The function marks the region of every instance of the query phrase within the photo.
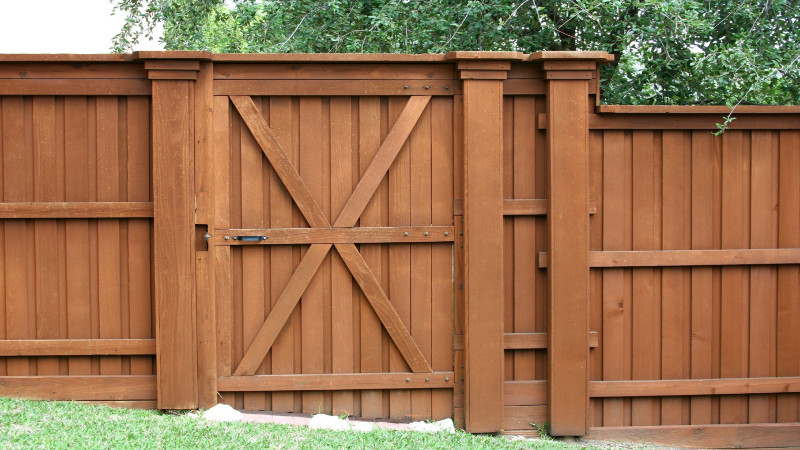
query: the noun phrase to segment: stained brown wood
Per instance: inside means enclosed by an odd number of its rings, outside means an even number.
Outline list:
[[[391,165],[398,155],[416,123],[430,101],[431,96],[415,96],[410,98],[359,181],[356,187],[334,223],[334,227],[343,227],[352,226],[361,214]]]
[[[0,396],[31,399],[69,400],[152,400],[156,395],[156,377],[152,375],[126,375],[121,376],[42,376],[36,377],[14,376],[0,376]]]
[[[309,374],[233,377],[219,377],[218,383],[221,390],[228,391],[337,391],[379,389],[429,389],[442,388],[451,389],[454,383],[454,372],[433,372],[429,373],[365,373]]]
[[[546,349],[548,344],[547,332],[533,332],[531,333],[504,333],[504,349],[509,350],[519,350],[542,349]],[[589,331],[589,347],[592,348],[598,347],[599,343],[599,334],[595,331]],[[452,341],[455,350],[460,350],[464,348],[464,335],[454,335]]]
[[[447,96],[459,94],[458,85],[450,80],[371,80],[367,81],[361,80],[220,80],[215,83],[214,94],[231,96],[254,95],[268,96],[277,95],[308,96],[330,96],[334,95],[355,96],[419,96],[436,95]],[[2,89],[4,80],[0,80],[0,89]]]
[[[800,249],[792,248],[774,249],[711,250],[664,250],[642,251],[615,251],[589,252],[589,261],[590,267],[651,267],[676,266],[728,266],[751,265],[787,265],[800,264]],[[540,253],[539,264],[540,269],[548,267],[550,256],[546,253]]]
[[[155,215],[154,242],[154,290],[157,319],[156,324],[159,407],[166,409],[191,409],[197,407],[197,379],[194,289],[194,226],[192,126],[193,110],[191,104],[190,84],[186,81],[155,81],[154,85],[153,116],[153,168]]]
[[[156,351],[155,339],[31,339],[29,340],[6,340],[0,341],[0,356],[68,356],[79,355],[83,356],[94,355],[155,355]]]
[[[252,340],[248,350],[242,358],[234,373],[236,376],[253,375],[274,342],[282,327],[291,314],[294,308],[331,247],[331,244],[316,244],[309,249],[281,294],[266,320]]]
[[[526,215],[546,215],[548,206],[546,199],[533,199],[516,198],[512,199],[503,199],[503,216]],[[463,199],[454,199],[453,215],[463,215]],[[590,198],[588,210],[589,215],[597,213],[597,202]]]
[[[308,188],[289,159],[285,151],[259,113],[258,109],[251,98],[232,96],[231,99],[234,104],[275,171],[282,181],[306,219],[312,227],[330,227],[328,221]]]
[[[369,63],[356,65],[350,64],[321,64],[317,63],[295,64],[278,63],[266,65],[240,64],[215,64],[214,79],[225,80],[233,80],[237,79],[250,80],[286,80],[290,79],[305,80],[386,80],[390,79],[411,80],[445,79],[454,82],[452,65],[428,64],[412,64],[393,65]]]
[[[551,80],[548,89],[549,205],[548,218],[548,249],[552,260],[548,267],[549,302],[550,310],[548,324],[549,334],[548,373],[550,393],[549,421],[551,433],[555,435],[582,435],[586,433],[588,405],[587,381],[588,377],[588,214],[588,181],[586,176],[588,162],[587,119],[588,82],[577,80]]]
[[[117,95],[121,96],[134,95],[151,96],[151,87],[148,80],[112,79],[52,79],[0,79],[0,95],[64,95],[68,96],[105,95]]]
[[[465,299],[465,416],[467,429],[472,432],[495,432],[504,426],[503,395],[503,306],[494,300],[503,290],[503,249],[502,235],[497,231],[503,228],[502,139],[503,135],[502,80],[464,80],[464,142],[464,149]]]
[[[389,334],[413,372],[432,372],[430,365],[409,333],[407,328],[390,302],[388,298],[366,263],[353,244],[336,244],[336,248],[356,280]]]
[[[214,245],[274,245],[331,243],[335,244],[354,243],[433,242],[452,242],[454,238],[454,228],[444,226],[414,227],[364,227],[342,228],[283,228],[255,229],[217,229],[213,241]],[[243,241],[234,239],[235,236],[266,236],[267,240],[255,241]]]
[[[757,378],[746,378],[694,379],[654,380],[608,381],[593,381],[589,383],[590,397],[644,397],[677,396],[720,395],[753,394],[780,393],[793,393],[800,392],[800,377],[787,377]]]
[[[547,405],[547,381],[506,381],[504,384],[504,404],[507,406],[526,406]]]
[[[795,424],[754,424],[750,425],[712,425],[621,427],[591,428],[586,438],[594,440],[613,441],[620,440],[666,446],[678,445],[682,447],[697,448],[790,448],[800,441],[800,428]]]

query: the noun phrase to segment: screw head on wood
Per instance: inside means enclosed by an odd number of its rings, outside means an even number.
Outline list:
[[[449,236],[449,232],[447,231],[445,231],[444,234],[444,236]]]
[[[403,88],[405,89],[409,89],[409,85],[404,85]]]
[[[424,88],[425,89],[427,90],[431,88],[430,87],[429,85],[425,85]]]
[[[425,381],[428,382],[430,381],[430,378],[428,377],[426,377]]]
[[[428,230],[427,232],[426,230],[424,233],[425,236],[428,236],[429,234]]]
[[[410,382],[411,379],[410,378],[406,378],[405,382],[406,380],[406,382]]]
[[[450,377],[446,377],[445,376],[444,381],[449,381],[450,379]]]
[[[230,240],[230,236],[224,236],[225,241],[226,240]]]
[[[409,236],[409,232],[404,232],[404,236]]]

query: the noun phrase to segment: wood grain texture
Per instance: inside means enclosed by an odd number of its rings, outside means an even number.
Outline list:
[[[340,391],[380,389],[421,389],[452,388],[454,381],[454,372],[433,372],[424,374],[416,373],[357,373],[335,374],[306,374],[238,377],[220,377],[218,381],[221,390],[230,391]]]
[[[589,383],[590,397],[644,397],[677,396],[730,395],[747,394],[786,393],[800,392],[800,377],[778,377],[758,378],[753,377],[749,378],[692,379],[639,380],[623,381],[594,381]]]
[[[676,445],[691,448],[790,448],[800,441],[800,427],[794,424],[723,425],[709,425],[630,427],[619,427],[591,428],[586,438],[593,440],[622,440],[648,444],[669,446]]]
[[[156,355],[155,339],[41,339],[17,340],[6,340],[0,341],[0,356],[66,356],[79,355],[83,356],[94,355]]]
[[[6,376],[0,377],[0,396],[31,399],[53,400],[153,400],[156,395],[156,377],[152,375],[136,375],[126,376],[42,376],[36,377],[14,376]]]
[[[549,251],[552,261],[548,267],[549,302],[550,308],[549,325],[549,366],[550,394],[549,421],[553,435],[582,435],[586,433],[588,405],[587,383],[588,379],[588,224],[588,182],[587,178],[588,150],[587,116],[588,83],[574,80],[553,81],[549,85],[548,96],[549,196],[548,229]]]
[[[466,397],[465,414],[467,430],[474,432],[494,432],[503,427],[503,362],[503,306],[494,300],[503,290],[503,249],[502,235],[496,231],[503,227],[502,203],[503,199],[502,169],[503,129],[502,81],[486,80],[464,80],[464,161],[465,305],[465,362],[466,366],[465,393]]]
[[[154,289],[157,319],[158,365],[159,407],[166,409],[191,409],[197,407],[197,371],[195,338],[194,267],[193,163],[192,138],[193,109],[190,103],[191,95],[188,81],[155,81],[154,86],[153,111],[153,184],[155,210],[154,247]]]
[[[452,242],[454,238],[454,228],[449,226],[412,226],[410,227],[393,227],[309,228],[217,229],[212,244],[217,245],[242,245],[246,246],[259,245],[316,244],[327,243],[338,244],[416,242]],[[267,240],[255,241],[243,241],[234,239],[238,236],[266,236]]]

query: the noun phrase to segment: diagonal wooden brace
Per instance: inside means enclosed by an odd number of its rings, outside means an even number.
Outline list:
[[[409,100],[339,215],[334,226],[339,227],[352,227],[358,219],[401,149],[430,100],[431,96],[413,96]],[[250,345],[234,374],[238,376],[253,375],[273,344],[329,250],[332,244],[314,244],[309,249],[267,318]],[[274,169],[310,225],[315,228],[330,228],[330,224],[264,119],[249,96],[230,96],[231,99]],[[409,365],[414,372],[432,372],[431,368],[416,345],[371,271],[353,244],[337,244],[337,249]]]

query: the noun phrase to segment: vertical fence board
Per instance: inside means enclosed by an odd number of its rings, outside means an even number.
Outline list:
[[[431,101],[431,175],[431,224],[441,226],[453,226],[453,101],[448,98],[434,97]],[[453,247],[445,242],[431,245],[431,364],[433,371],[453,371],[453,355],[452,346],[454,330],[453,317]],[[452,417],[453,401],[453,394],[451,389],[439,389],[432,392],[431,419],[438,420]]]
[[[389,226],[410,226],[411,201],[410,142],[406,141],[389,170]],[[411,252],[409,244],[390,244],[389,249],[389,299],[406,327],[410,330],[411,318],[411,280],[410,259]],[[411,416],[411,392],[407,390],[393,390],[389,392],[390,402],[390,418],[397,420],[408,420]],[[391,342],[390,349],[389,370],[395,372],[404,372],[410,369],[395,344]],[[396,121],[405,104],[405,98],[389,98],[388,123],[392,126]]]
[[[323,176],[323,157],[321,150],[323,137],[321,133],[322,121],[322,100],[318,97],[300,98],[299,113],[301,118],[299,143],[300,149],[300,174],[319,205],[324,195]],[[323,283],[322,274],[325,268],[321,266],[304,293],[301,303],[302,329],[302,363],[303,373],[323,373]],[[322,410],[323,397],[322,392],[303,392],[303,412],[313,413]]]
[[[360,303],[360,329],[361,371],[367,373],[375,373],[383,370],[382,340],[382,328],[378,317],[362,293]],[[365,171],[381,144],[380,127],[380,99],[376,97],[360,97],[359,102],[359,157],[360,177]],[[373,390],[361,391],[361,409],[363,417],[368,418],[383,417],[383,395],[381,391]],[[381,226],[381,206],[386,200],[380,187],[365,208],[360,219],[360,226]],[[380,280],[382,272],[382,249],[380,244],[365,244],[360,246],[363,258]],[[386,291],[386,284],[382,286]]]
[[[333,373],[354,373],[353,286],[352,278],[340,255],[334,254],[331,263],[331,304],[332,344],[332,365]],[[350,97],[338,97],[330,99],[331,135],[331,206],[332,218],[337,217],[353,190],[352,158],[353,150],[351,146],[352,112]],[[354,396],[352,391],[333,392],[332,409],[334,415],[346,414],[354,415]]]

